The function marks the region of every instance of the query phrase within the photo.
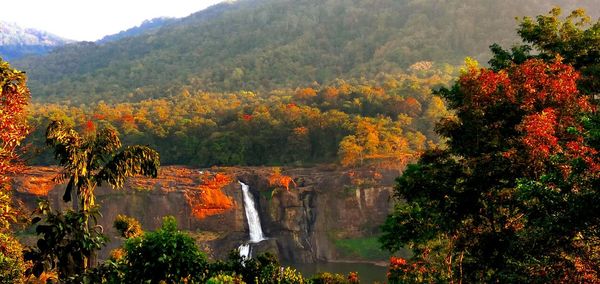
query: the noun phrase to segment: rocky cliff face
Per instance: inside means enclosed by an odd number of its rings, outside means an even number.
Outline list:
[[[138,218],[145,230],[153,230],[160,226],[162,217],[168,215],[175,216],[182,230],[189,231],[208,254],[215,258],[222,258],[249,238],[241,188],[237,180],[248,184],[255,198],[264,232],[268,240],[252,245],[253,253],[269,251],[279,255],[281,261],[294,262],[333,261],[348,258],[336,245],[336,241],[374,237],[390,209],[393,179],[399,172],[377,172],[369,169],[355,170],[343,170],[332,168],[305,168],[283,169],[282,174],[291,177],[293,181],[289,189],[272,184],[269,178],[273,173],[273,168],[216,168],[203,171],[179,167],[164,167],[158,179],[135,178],[128,182],[125,189],[117,190],[102,186],[96,190],[97,202],[101,207],[102,216],[100,223],[112,241],[100,255],[105,256],[122,242],[112,227],[112,223],[118,213]],[[66,208],[70,205],[61,201],[64,185],[56,185],[48,181],[57,171],[51,168],[34,168],[26,175],[16,178],[14,184],[17,194],[28,206],[32,207],[37,196],[47,196],[56,207]],[[207,186],[208,172],[218,172],[230,178],[220,186]]]

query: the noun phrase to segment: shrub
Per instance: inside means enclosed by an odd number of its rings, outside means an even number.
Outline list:
[[[24,261],[23,263],[22,247],[19,242],[8,234],[0,233],[0,283],[23,283],[23,274],[25,270]]]
[[[135,218],[126,216],[127,215],[118,214],[113,224],[114,228],[119,232],[121,237],[128,239],[129,238],[136,237],[140,236],[143,232],[141,225]]]
[[[233,276],[224,274],[217,274],[219,275],[210,278],[206,283],[207,284],[245,284],[245,283],[241,278],[240,276],[234,275]]]
[[[276,279],[275,283],[284,284],[300,284],[305,283],[305,281],[301,273],[290,267],[284,267],[286,268],[281,268],[280,271],[279,275]]]
[[[344,275],[326,272],[322,272],[315,275],[311,278],[311,283],[316,284],[345,284],[349,283],[349,282]]]
[[[139,237],[128,239],[125,244],[126,255],[124,261],[124,283],[141,283],[149,281],[152,283],[157,283],[161,281],[174,282],[204,282],[206,277],[207,260],[205,254],[200,251],[191,237],[183,232],[177,230],[177,223],[174,217],[165,217],[161,228],[154,232],[149,232]]]

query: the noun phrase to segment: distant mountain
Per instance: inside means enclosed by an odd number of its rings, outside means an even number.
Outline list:
[[[106,36],[101,39],[96,42],[101,44],[118,40],[127,37],[135,36],[154,31],[166,25],[177,21],[178,19],[174,18],[164,17],[155,18],[150,20],[146,20],[140,25],[120,32],[116,34]]]
[[[596,17],[599,13],[596,0],[319,0],[241,0],[216,5],[145,34],[100,44],[88,43],[65,46],[41,57],[31,57],[13,63],[18,67],[28,72],[30,87],[35,100],[78,104],[103,101],[136,101],[146,98],[167,96],[180,93],[183,89],[225,91],[242,89],[257,91],[331,82],[337,78],[384,78],[386,73],[394,73],[422,60],[458,64],[468,55],[486,63],[489,56],[488,46],[493,43],[509,46],[517,42],[515,17],[545,14],[555,5],[562,5],[566,13],[576,7],[585,7]]]
[[[73,42],[47,32],[28,28],[23,28],[14,23],[4,22],[0,21],[0,57],[6,60],[15,60],[28,55],[34,55],[45,54],[57,47]]]

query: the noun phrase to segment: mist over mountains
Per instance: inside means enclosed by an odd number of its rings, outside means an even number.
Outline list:
[[[14,23],[0,21],[0,56],[6,60],[11,60],[18,59],[26,55],[43,54],[47,53],[56,47],[64,45],[72,41],[47,32],[35,29],[21,27]]]

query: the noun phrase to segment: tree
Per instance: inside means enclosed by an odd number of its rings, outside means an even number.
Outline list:
[[[29,102],[30,94],[27,86],[25,73],[12,69],[8,63],[0,59],[0,283],[22,283],[25,266],[23,262],[22,248],[20,244],[8,231],[11,224],[16,222],[18,213],[13,203],[9,184],[10,176],[20,171],[22,167],[17,150],[28,131],[25,108]]]
[[[44,272],[53,271],[57,271],[59,278],[63,281],[84,271],[86,263],[86,259],[89,259],[93,252],[101,248],[108,239],[102,234],[101,227],[97,226],[90,229],[85,221],[91,216],[94,220],[99,214],[98,210],[84,211],[76,211],[69,210],[65,213],[52,211],[48,201],[41,201],[35,211],[38,215],[33,219],[32,223],[37,224],[36,233],[42,237],[37,242],[35,248],[29,248],[25,253],[25,259],[34,262],[28,274],[38,277]]]
[[[18,155],[17,150],[22,140],[24,139],[28,132],[25,109],[30,99],[30,94],[26,84],[26,78],[25,73],[12,69],[8,63],[0,59],[0,232],[8,229],[10,223],[16,221],[16,213],[11,203],[11,196],[8,183],[11,175],[21,171],[22,165],[18,160]]]
[[[183,283],[181,282],[201,283],[207,279],[207,260],[205,255],[198,249],[193,238],[186,234],[177,230],[177,222],[173,216],[163,218],[163,223],[161,228],[154,232],[148,232],[138,237],[129,239],[125,242],[125,248],[126,252],[123,264],[124,279],[124,283],[160,283],[164,281],[169,281],[169,283]]]
[[[547,229],[538,227],[540,208],[530,202],[557,202],[556,198],[570,201],[561,205],[569,207],[559,210],[563,215],[552,220],[565,226],[544,234],[554,246],[544,246],[547,251],[568,250],[569,245],[558,240],[566,241],[587,228],[576,229],[566,224],[563,218],[574,217],[570,210],[579,210],[574,203],[579,197],[577,191],[589,191],[598,172],[598,159],[595,150],[588,146],[577,129],[584,129],[577,117],[592,110],[588,100],[578,92],[576,86],[577,73],[568,65],[557,62],[549,64],[539,60],[530,60],[500,72],[472,67],[463,75],[452,89],[441,92],[456,112],[458,120],[448,120],[439,125],[440,133],[449,139],[447,150],[432,150],[425,153],[417,165],[410,166],[398,181],[396,196],[407,201],[398,205],[393,216],[389,218],[384,227],[386,233],[382,239],[386,247],[396,251],[402,245],[413,245],[420,254],[431,249],[432,242],[437,239],[445,239],[448,271],[453,272],[463,271],[464,275],[453,277],[473,281],[514,281],[512,273],[523,277],[530,266],[519,266],[529,260],[523,251],[533,253],[534,246],[537,253],[533,257],[540,257],[540,245],[533,246],[535,234]],[[520,185],[522,180],[540,181],[548,191],[565,191],[562,197],[553,196],[551,201],[535,195]],[[562,171],[565,182],[559,183],[559,176],[549,180],[549,174]],[[533,247],[526,249],[521,245],[530,242]],[[588,178],[580,178],[582,173],[590,173]],[[453,258],[462,259],[459,263],[452,263]],[[571,180],[573,174],[579,177],[575,180]]]
[[[496,49],[491,70],[470,64],[453,87],[439,92],[448,102],[457,117],[445,119],[438,125],[438,132],[448,139],[448,148],[427,150],[417,164],[409,166],[398,182],[395,195],[399,202],[384,226],[383,245],[393,251],[407,244],[415,250],[415,263],[431,259],[431,255],[439,256],[435,265],[439,279],[475,282],[598,282],[600,258],[598,252],[600,219],[598,215],[599,157],[590,134],[589,120],[597,115],[586,90],[580,84],[576,61],[545,50],[539,56],[530,56],[527,48],[519,47],[509,52]],[[526,19],[520,31],[527,29]],[[556,44],[564,39],[557,37]],[[574,67],[562,61],[574,63]]]
[[[60,183],[68,180],[63,199],[66,202],[72,201],[74,210],[82,212],[84,228],[89,229],[88,218],[89,212],[94,208],[95,202],[94,190],[104,182],[109,184],[114,188],[121,188],[126,178],[136,175],[142,175],[156,177],[160,165],[158,153],[149,147],[136,145],[121,149],[121,143],[116,131],[111,128],[103,128],[95,132],[82,135],[60,121],[52,121],[47,129],[46,143],[54,149],[55,156],[63,168],[62,172],[54,179]],[[84,270],[92,264],[91,258],[93,251],[88,251],[83,259],[86,263],[82,265]]]
[[[137,175],[156,177],[160,165],[158,153],[149,147],[140,145],[130,146],[120,149],[122,145],[115,129],[107,127],[93,133],[83,136],[60,121],[52,121],[47,129],[46,143],[54,149],[55,155],[63,169],[55,181],[61,182],[69,180],[62,200],[69,203],[74,195],[77,199],[73,200],[74,208],[80,207],[84,211],[88,210],[94,206],[94,190],[104,182],[108,183],[114,188],[121,188],[126,178]]]

